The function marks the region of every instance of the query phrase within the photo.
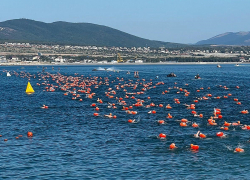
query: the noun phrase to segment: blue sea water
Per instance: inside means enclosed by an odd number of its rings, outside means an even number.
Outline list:
[[[0,120],[1,124],[0,129],[0,169],[0,179],[249,179],[249,162],[250,154],[249,131],[243,130],[238,126],[230,127],[228,132],[220,129],[224,121],[231,122],[241,121],[242,124],[250,124],[249,115],[239,113],[244,109],[249,109],[250,94],[249,89],[250,66],[246,64],[237,67],[231,64],[227,64],[218,69],[215,65],[151,65],[77,66],[48,66],[44,71],[53,74],[59,73],[65,76],[77,76],[83,79],[89,79],[95,76],[110,79],[110,85],[101,85],[97,88],[91,87],[92,91],[97,94],[92,99],[86,98],[85,94],[81,94],[82,101],[71,99],[73,95],[64,96],[65,92],[57,88],[55,92],[47,92],[43,85],[37,87],[36,83],[41,83],[45,80],[39,80],[39,73],[42,73],[42,66],[0,66]],[[118,103],[115,99],[109,99],[105,94],[111,86],[114,90],[118,84],[142,82],[142,78],[149,83],[151,78],[154,86],[158,82],[164,82],[164,84],[148,90],[143,94],[133,96],[145,100],[144,106],[152,103],[163,104],[164,108],[156,107],[147,108],[143,107],[133,107],[139,114],[131,115],[121,110],[123,106],[117,105],[117,109],[107,108],[108,103]],[[196,103],[196,111],[203,114],[204,118],[194,117],[184,104],[192,104],[196,98],[205,96],[209,93],[213,95],[207,100],[202,100]],[[25,91],[28,79],[13,75],[14,71],[18,73],[22,71],[31,75],[30,81],[35,91],[33,95],[27,95]],[[214,108],[221,108],[223,119],[217,120],[218,126],[208,126],[207,121],[213,114]],[[201,126],[197,129],[190,126],[181,128],[178,120],[185,118],[192,122],[196,122]],[[198,130],[207,135],[207,139],[194,138],[193,136]],[[89,105],[96,103],[100,109],[98,117],[93,116],[95,109]],[[136,90],[131,87],[124,87],[129,92],[138,92],[143,87],[139,84]],[[190,150],[190,144],[196,144],[200,146],[199,152]],[[176,93],[180,91],[176,87],[186,89],[190,92],[190,96],[184,96],[184,92]],[[125,98],[125,92],[120,88],[115,96]],[[225,139],[215,136],[218,131],[222,131],[227,135]],[[117,115],[117,119],[110,119],[103,116],[110,113]],[[235,147],[241,147],[246,151],[243,153],[234,153]],[[167,134],[167,138],[163,140],[156,137],[161,133]],[[115,71],[91,71],[95,68],[99,69],[108,68]],[[134,99],[125,99],[127,106],[135,103]],[[174,150],[169,150],[169,145],[174,142],[178,148]],[[133,77],[133,71],[138,71],[140,76],[139,80]],[[165,77],[173,71],[178,77],[173,78]],[[132,124],[128,123],[128,119],[138,119],[138,123]],[[165,120],[167,124],[162,126],[156,122],[161,119]],[[31,138],[26,137],[29,130],[35,135]],[[52,78],[48,78],[47,83],[56,85]],[[99,105],[96,101],[98,97],[102,99],[104,103]],[[198,72],[202,78],[197,80],[193,78]],[[233,98],[238,98],[242,105],[237,105]],[[173,116],[172,120],[165,118],[169,112]],[[5,70],[10,71],[12,76],[7,78]],[[181,103],[176,105],[173,98],[178,98]],[[41,109],[42,104],[49,105],[48,109]],[[157,114],[147,114],[151,110],[156,110]],[[168,103],[173,107],[169,110],[165,108]],[[222,98],[229,93],[233,94],[227,98]],[[222,99],[215,99],[218,95]],[[24,135],[17,139],[17,135]],[[167,89],[168,93],[162,94]],[[205,88],[197,92],[201,87]],[[223,88],[225,85],[228,89]]]

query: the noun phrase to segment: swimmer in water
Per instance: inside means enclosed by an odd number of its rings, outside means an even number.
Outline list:
[[[112,118],[113,117],[111,112],[109,115],[104,115],[105,117]]]
[[[195,139],[196,138],[199,138],[200,132],[199,130],[196,134],[194,134]]]
[[[240,121],[236,121],[238,122],[234,122],[233,121],[232,126],[238,126],[243,124],[240,124]]]
[[[45,109],[49,108],[47,107],[49,106],[44,105],[40,108]]]

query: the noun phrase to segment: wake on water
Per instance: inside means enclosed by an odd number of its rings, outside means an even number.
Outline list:
[[[99,68],[95,68],[99,71],[129,71],[127,70],[121,70],[117,68],[113,67],[105,68],[101,67],[97,67]]]

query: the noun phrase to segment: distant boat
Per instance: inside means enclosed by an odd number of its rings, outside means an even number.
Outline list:
[[[237,66],[239,66],[239,64],[234,65]]]
[[[222,67],[218,64],[217,67],[220,68]]]
[[[100,68],[96,69],[96,68],[91,71],[108,71],[108,69],[106,68]]]
[[[166,76],[168,77],[177,77],[176,74],[172,73],[171,73]]]
[[[30,83],[29,81],[26,88],[26,93],[29,94],[31,94],[35,92]]]
[[[201,79],[201,78],[198,73],[195,77],[195,79]]]
[[[7,71],[7,76],[11,76],[12,75],[8,72]]]

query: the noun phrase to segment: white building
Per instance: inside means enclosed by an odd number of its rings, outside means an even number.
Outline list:
[[[54,59],[56,63],[57,62],[64,63],[65,61],[66,60],[61,57],[63,56],[58,56],[58,57]]]
[[[143,60],[135,60],[135,63],[143,63]]]

